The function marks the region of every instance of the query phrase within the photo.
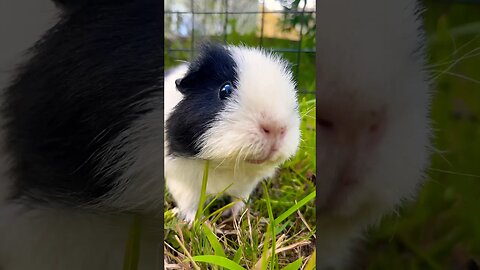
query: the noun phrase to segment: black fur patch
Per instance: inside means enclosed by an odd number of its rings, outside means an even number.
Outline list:
[[[138,0],[134,1],[119,1],[113,5],[105,5],[103,1],[85,6],[64,16],[32,49],[33,57],[20,69],[20,73],[5,93],[5,102],[2,112],[6,119],[6,140],[7,150],[14,161],[11,173],[15,180],[13,198],[26,198],[30,200],[76,205],[92,203],[111,189],[115,179],[121,172],[107,176],[97,174],[98,159],[96,155],[122,131],[129,127],[133,121],[146,113],[145,109],[134,105],[150,99],[163,97],[163,2],[154,0]]]
[[[178,90],[184,94],[183,100],[178,103],[166,123],[166,137],[170,146],[170,154],[190,157],[194,156],[200,152],[197,142],[200,136],[205,133],[209,125],[214,119],[219,111],[225,107],[225,100],[219,99],[219,91],[225,82],[231,82],[234,87],[237,80],[236,68],[236,64],[230,52],[224,46],[207,43],[202,45],[199,56],[190,64],[187,74],[177,84]]]

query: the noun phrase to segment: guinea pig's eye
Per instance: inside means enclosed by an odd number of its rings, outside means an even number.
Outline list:
[[[220,99],[224,100],[225,99],[229,97],[233,91],[233,87],[231,83],[230,82],[226,82],[220,89],[219,94]]]

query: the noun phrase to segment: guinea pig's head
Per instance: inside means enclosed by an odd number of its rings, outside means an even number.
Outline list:
[[[347,1],[330,1],[330,5],[324,7],[327,12],[318,24],[320,29],[317,39],[320,45],[317,54],[319,60],[317,66],[319,75],[317,98],[317,158],[319,199],[318,216],[327,220],[334,220],[333,217],[354,220],[365,218],[369,223],[397,205],[404,199],[413,197],[428,164],[430,127],[428,117],[430,95],[428,77],[423,70],[424,60],[419,20],[415,15],[415,6],[401,1],[389,1],[385,2],[378,0],[378,5],[390,7],[371,10],[372,6],[364,6]],[[339,20],[348,22],[343,24],[336,24]],[[391,31],[394,25],[398,26],[395,31]],[[356,35],[350,35],[354,30]]]
[[[166,136],[171,154],[187,157],[212,160],[227,164],[231,162],[241,162],[260,165],[279,164],[293,155],[297,150],[300,139],[300,120],[295,85],[287,62],[274,54],[258,49],[243,47],[224,46],[213,44],[203,44],[199,55],[190,65],[184,77],[176,80],[177,89],[184,96],[171,113],[166,124]]]

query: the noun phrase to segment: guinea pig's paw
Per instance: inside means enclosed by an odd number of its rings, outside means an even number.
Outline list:
[[[180,208],[176,207],[172,209],[172,213],[180,220],[181,220],[191,225],[195,219],[196,211],[186,210],[187,211],[182,211]]]
[[[240,212],[244,209],[246,205],[245,204],[243,201],[237,201],[233,206],[222,213],[222,216],[225,217],[232,217],[234,218],[238,216]]]
[[[178,217],[180,213],[180,209],[178,207],[174,207],[171,211],[173,215]]]
[[[190,225],[194,223],[196,213],[193,211],[187,211],[189,212],[185,213],[184,218],[183,218],[185,222],[186,222]]]

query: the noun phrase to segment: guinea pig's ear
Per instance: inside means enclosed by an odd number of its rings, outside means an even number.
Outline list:
[[[207,77],[204,71],[201,66],[197,65],[193,65],[191,64],[187,72],[183,78],[176,79],[175,81],[176,87],[182,94],[186,94],[186,92],[190,89],[194,89],[200,85],[201,85],[203,79]]]
[[[185,94],[184,92],[185,88],[182,85],[182,79],[180,78],[181,79],[176,79],[175,81],[176,87],[181,93]]]
[[[189,71],[183,78],[177,79],[175,81],[176,87],[182,94],[186,94],[187,90],[189,89],[193,89],[195,86],[197,80],[194,78],[198,78],[198,72],[193,71]]]
[[[199,86],[214,81],[222,83],[226,81],[234,81],[236,64],[229,50],[224,45],[208,42],[201,42],[199,48],[199,53],[190,64],[186,75],[181,79],[175,81],[178,90],[184,94],[190,90],[198,89]]]
[[[176,87],[179,88],[181,87],[181,83],[182,79],[178,79],[176,80],[175,81]]]

